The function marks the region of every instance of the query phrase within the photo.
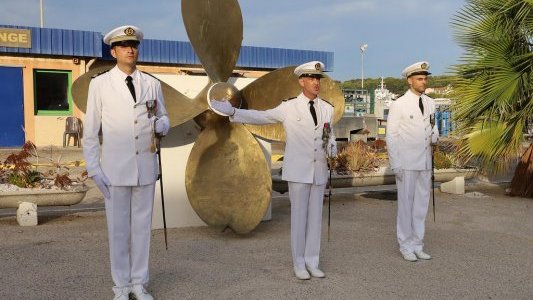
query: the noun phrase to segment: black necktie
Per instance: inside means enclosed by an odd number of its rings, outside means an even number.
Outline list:
[[[313,118],[315,126],[317,125],[317,119],[316,112],[314,106],[314,101],[309,101],[310,107],[310,112]]]
[[[419,107],[421,111],[422,114],[424,114],[424,108],[423,104],[422,97],[419,97]]]
[[[132,82],[133,78],[131,76],[127,76],[126,79],[126,83],[129,90],[135,102],[136,102],[136,97],[135,90],[134,86]]]

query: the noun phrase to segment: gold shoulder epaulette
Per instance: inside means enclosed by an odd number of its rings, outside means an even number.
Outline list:
[[[292,97],[287,99],[281,100],[284,102],[298,98],[296,97]]]
[[[322,100],[333,107],[335,106],[332,104],[332,103],[325,99],[322,99]]]
[[[150,76],[155,79],[159,81],[159,79],[158,79],[153,75],[147,72],[143,71],[141,71],[142,73]]]
[[[110,71],[112,69],[108,69],[108,70],[103,71],[92,76],[91,78],[93,79],[97,77]]]

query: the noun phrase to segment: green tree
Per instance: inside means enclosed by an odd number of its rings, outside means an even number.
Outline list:
[[[385,86],[389,91],[398,95],[402,95],[406,92],[409,87],[405,78],[385,77],[384,82]],[[455,77],[449,76],[441,75],[439,76],[430,76],[429,81],[429,87],[445,87],[449,85],[453,85]],[[365,78],[364,83],[364,87],[366,90],[373,91],[381,86],[381,78]],[[340,83],[343,89],[360,89],[361,85],[360,79],[353,79]]]
[[[466,4],[454,17],[451,22],[456,39],[465,51],[458,64],[452,68],[457,78],[454,87],[456,103],[454,110],[454,116],[459,125],[456,132],[462,138],[458,154],[466,160],[476,159],[486,171],[498,172],[513,166],[509,163],[523,150],[522,145],[527,124],[533,114],[533,43],[533,0],[466,0]]]

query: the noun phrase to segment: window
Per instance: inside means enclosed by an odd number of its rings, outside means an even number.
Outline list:
[[[71,115],[72,111],[72,100],[70,91],[71,85],[71,71],[49,70],[34,70],[34,96],[35,101],[34,110],[35,115]]]

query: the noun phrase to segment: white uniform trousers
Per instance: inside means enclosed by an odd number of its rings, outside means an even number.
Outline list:
[[[111,199],[105,199],[105,205],[108,229],[111,269],[112,278],[115,285],[114,290],[132,285],[143,284],[147,284],[149,279],[149,254],[150,244],[153,201],[155,184],[139,186],[109,186]]]
[[[292,182],[288,182],[289,188],[289,194],[291,205],[291,247],[294,267],[300,269],[305,269],[305,265],[314,268],[318,268],[321,236],[322,213],[325,185],[318,185]]]
[[[423,250],[423,241],[425,230],[425,221],[427,213],[429,200],[431,180],[431,170],[403,170],[403,177],[402,181],[396,180],[398,195],[397,230],[397,237],[401,253],[405,254]]]

